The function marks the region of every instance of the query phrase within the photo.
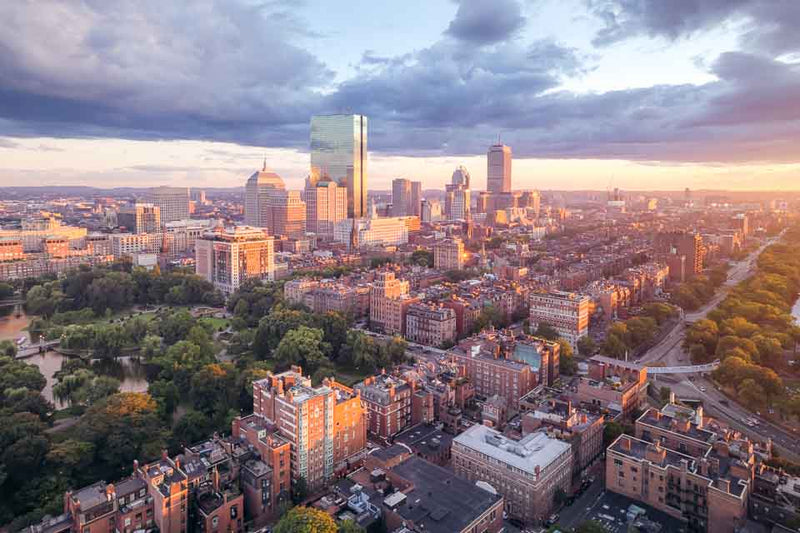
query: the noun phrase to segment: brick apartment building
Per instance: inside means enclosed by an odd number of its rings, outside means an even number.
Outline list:
[[[363,458],[366,444],[366,415],[359,392],[327,378],[320,387],[312,387],[310,378],[302,376],[302,368],[294,366],[290,370],[277,375],[271,374],[253,383],[254,393],[254,414],[274,423],[279,433],[288,439],[291,444],[291,463],[292,479],[304,478],[310,487],[316,488],[332,479],[335,472],[345,470]]]
[[[409,341],[425,345],[438,347],[455,341],[457,332],[455,311],[451,308],[429,303],[417,302],[408,306],[405,321],[405,338]]]
[[[529,294],[529,301],[530,309],[529,313],[530,327],[535,330],[541,324],[546,324],[554,328],[557,333],[576,348],[578,339],[588,334],[591,300],[588,296],[579,294],[553,291],[545,293],[536,292]]]
[[[603,440],[604,416],[574,407],[570,399],[549,399],[530,411],[522,415],[521,422],[523,436],[543,428],[551,437],[557,438],[569,443],[572,448],[573,456],[573,470],[575,474],[579,473],[589,466],[603,451]]]
[[[505,510],[509,516],[530,524],[540,523],[552,513],[555,493],[559,488],[566,493],[570,489],[572,474],[572,450],[570,445],[560,440],[552,438],[542,431],[532,433],[519,440],[514,440],[485,425],[475,425],[454,439],[452,445],[453,466],[457,475],[471,481],[483,481],[489,483],[505,500]]]
[[[359,392],[363,403],[366,409],[367,429],[370,434],[381,440],[388,441],[411,424],[412,414],[412,396],[414,392],[413,381],[411,385],[401,378],[385,374],[381,374],[367,378],[361,383],[355,385],[354,389]]]
[[[509,406],[516,408],[520,399],[537,385],[537,377],[529,364],[502,358],[496,345],[488,344],[476,339],[467,339],[451,349],[447,353],[451,361],[463,368],[463,374],[473,383],[475,393],[486,398],[498,395],[504,398]]]
[[[581,403],[592,406],[598,409],[605,409],[627,416],[635,410],[646,404],[647,383],[647,368],[636,363],[619,360],[602,356],[594,356],[588,361],[589,369],[588,376],[580,379],[575,397]]]
[[[408,306],[417,301],[409,295],[409,281],[397,279],[393,272],[381,272],[371,288],[370,295],[370,326],[373,330],[388,334],[402,334],[405,330],[405,319]]]
[[[701,273],[703,269],[703,239],[698,233],[674,231],[676,232],[663,232],[656,235],[654,242],[654,251],[659,260],[665,262],[669,268],[669,276],[671,281],[682,282],[688,280]]]
[[[635,435],[622,435],[608,447],[606,463],[606,489],[642,502],[686,522],[690,530],[717,533],[730,533],[743,524],[747,514],[748,500],[754,478],[756,462],[753,443],[736,431],[724,428],[704,417],[701,410],[695,412],[669,404],[661,411],[651,407],[635,422]]]
[[[461,270],[464,266],[466,255],[463,241],[460,239],[449,239],[435,243],[433,247],[434,257],[434,268],[445,271],[454,270]]]

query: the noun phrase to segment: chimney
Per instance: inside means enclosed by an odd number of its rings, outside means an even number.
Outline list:
[[[164,460],[168,459],[168,453],[166,449],[162,449],[161,457],[163,461]]]
[[[115,498],[115,488],[113,484],[108,484],[105,489],[107,501],[113,501]]]
[[[133,471],[134,473],[138,471],[139,467],[139,463],[137,459],[134,459],[133,464]]]
[[[620,446],[623,450],[630,451],[631,447],[631,443],[629,438],[627,436],[623,436],[623,437],[620,441]]]

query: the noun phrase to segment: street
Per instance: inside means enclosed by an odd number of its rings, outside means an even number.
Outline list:
[[[706,411],[746,434],[760,439],[771,438],[774,444],[790,458],[800,459],[800,444],[796,435],[772,423],[731,400],[715,388],[712,382],[699,376],[694,380],[676,378],[676,381],[669,380],[669,387],[679,397],[701,400]],[[753,274],[758,256],[766,247],[777,241],[781,237],[775,237],[769,240],[743,260],[730,269],[728,279],[715,296],[699,310],[685,314],[685,321],[681,322],[661,341],[640,358],[638,362],[647,364],[662,363],[666,366],[676,366],[690,363],[688,354],[684,351],[682,342],[686,329],[685,323],[692,322],[705,318],[707,314],[721,303],[731,288]],[[745,424],[748,418],[758,419],[758,424],[752,427]]]

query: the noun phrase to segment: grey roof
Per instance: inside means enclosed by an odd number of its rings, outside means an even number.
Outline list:
[[[393,468],[393,472],[413,483],[414,489],[407,493],[406,501],[396,508],[395,512],[407,520],[413,521],[421,530],[436,533],[447,533],[460,532],[499,501],[502,497],[490,493],[463,479],[457,477],[450,471],[416,457],[412,457]]]

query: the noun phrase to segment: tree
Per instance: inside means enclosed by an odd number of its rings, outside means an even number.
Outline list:
[[[600,522],[592,520],[582,522],[575,530],[575,533],[606,533],[606,530]]]
[[[350,519],[348,519],[341,522],[338,529],[338,533],[365,533],[364,528],[360,527],[357,523]]]
[[[581,356],[588,357],[594,354],[597,348],[596,342],[589,336],[584,336],[578,339],[577,344],[578,351]]]
[[[308,486],[305,477],[300,476],[294,480],[291,487],[292,491],[292,500],[296,505],[302,503],[308,495]]]
[[[763,387],[756,383],[755,379],[748,378],[741,382],[738,387],[738,395],[740,400],[746,405],[752,408],[756,408],[763,407],[766,394]]]
[[[165,433],[158,416],[158,406],[149,394],[142,393],[119,393],[105,399],[90,407],[79,422],[77,434],[96,447],[95,461],[98,477],[115,479],[128,471],[133,460],[148,461],[157,457],[166,444]]]
[[[711,354],[715,353],[716,347],[719,337],[719,329],[716,322],[706,319],[701,319],[696,322],[688,329],[684,342],[685,346],[690,346],[693,344],[699,344],[704,346],[707,354]]]
[[[540,322],[536,330],[535,335],[549,340],[554,341],[559,338],[559,334],[551,325],[544,322]]]
[[[559,338],[557,341],[560,347],[559,354],[559,373],[565,375],[574,375],[577,371],[577,363],[574,358],[572,346],[564,338]]]
[[[150,383],[148,389],[149,393],[158,404],[159,410],[164,418],[171,416],[180,401],[180,393],[177,387],[173,382],[159,379]]]
[[[172,441],[175,446],[179,448],[193,444],[207,438],[212,429],[209,417],[201,412],[194,410],[188,410],[176,423],[173,429],[172,436]]]
[[[17,355],[17,347],[15,343],[9,340],[0,341],[0,356],[5,356],[13,358]]]
[[[286,366],[295,365],[301,365],[311,373],[326,359],[326,355],[330,350],[330,344],[323,342],[324,332],[320,329],[301,326],[296,329],[289,330],[281,340],[274,352],[274,357],[280,365]]]
[[[234,365],[213,363],[204,366],[192,376],[190,397],[194,408],[208,416],[226,411],[236,405],[238,399],[237,374]]]
[[[338,529],[332,517],[323,511],[308,507],[294,507],[279,520],[274,529],[274,533],[337,533]]]
[[[54,466],[58,472],[72,479],[82,479],[90,468],[94,459],[95,447],[92,443],[80,440],[69,439],[53,444],[46,456],[47,463]]]
[[[95,328],[95,333],[92,345],[95,355],[101,358],[115,358],[120,356],[125,339],[125,333],[123,327],[117,324]]]
[[[416,249],[412,254],[410,260],[411,263],[417,265],[425,267],[433,267],[434,263],[434,255],[431,251],[423,249]]]
[[[7,283],[0,283],[0,300],[5,300],[9,299],[13,297],[15,292],[13,286]]]
[[[350,330],[347,335],[347,340],[343,348],[342,356],[353,368],[374,368],[378,359],[377,353],[378,349],[373,339],[361,331],[355,330]]]
[[[626,327],[630,337],[630,347],[636,347],[651,342],[657,331],[658,327],[655,319],[648,317],[635,317],[626,321]]]

